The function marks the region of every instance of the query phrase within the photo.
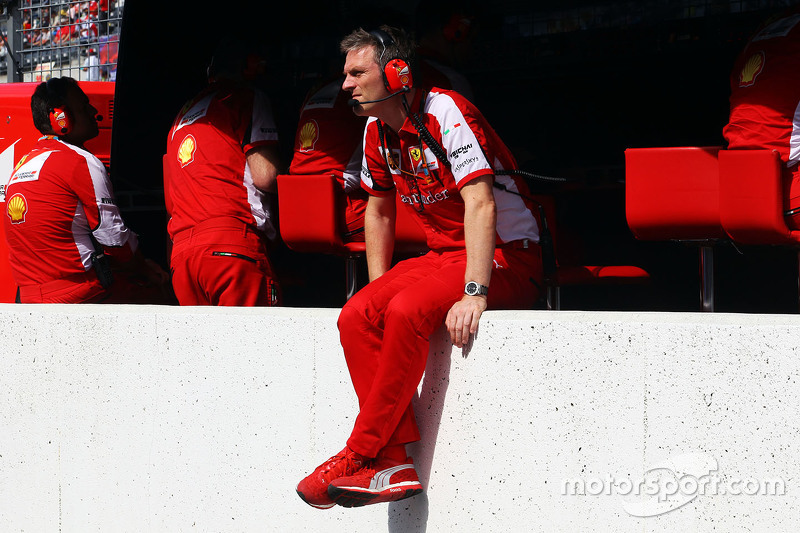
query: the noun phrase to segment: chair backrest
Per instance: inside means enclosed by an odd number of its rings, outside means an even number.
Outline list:
[[[279,228],[281,237],[290,249],[300,252],[333,253],[342,253],[347,251],[342,241],[342,234],[340,221],[336,211],[339,189],[335,176],[330,175],[278,175]]]
[[[625,150],[626,168],[626,216],[628,224],[635,237],[641,240],[694,240],[727,238],[720,219],[719,190],[720,183],[717,156],[721,147],[666,147],[662,148],[633,148]]]
[[[344,243],[342,239],[343,214],[338,211],[344,203],[339,198],[344,194],[332,173],[320,175],[278,175],[279,224],[281,237],[290,249],[301,252],[329,253],[334,254],[359,253],[365,250],[365,243]],[[427,247],[425,233],[416,217],[403,205],[398,196],[395,243],[395,251],[416,253],[426,251]]]
[[[789,230],[783,217],[784,205],[784,195],[782,181],[782,164],[779,153],[774,150],[724,150],[719,153],[720,181],[720,202],[722,225],[735,242],[743,244],[797,244],[800,240],[800,232]]]

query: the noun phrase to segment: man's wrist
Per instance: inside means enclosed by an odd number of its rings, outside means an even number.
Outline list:
[[[465,284],[464,293],[469,296],[487,296],[489,287],[474,281],[470,281]]]

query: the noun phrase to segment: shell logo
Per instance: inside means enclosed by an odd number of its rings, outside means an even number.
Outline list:
[[[182,169],[193,161],[197,146],[196,141],[193,135],[189,134],[182,141],[178,151],[177,157]]]
[[[67,119],[66,114],[63,110],[59,110],[57,114],[55,115],[55,119],[59,127],[63,129],[67,127]]]
[[[25,218],[28,208],[26,199],[22,194],[16,193],[7,202],[7,212],[12,224],[19,224],[25,222]]]
[[[397,64],[396,67],[398,77],[400,81],[404,86],[409,85],[410,79],[409,74],[410,76],[410,70],[407,64]]]
[[[310,120],[301,127],[299,135],[300,152],[306,152],[313,151],[316,142],[319,138],[319,129],[316,121]]]
[[[749,58],[743,67],[739,77],[739,87],[748,87],[754,85],[756,78],[763,70],[765,62],[765,55],[763,51],[760,51]]]

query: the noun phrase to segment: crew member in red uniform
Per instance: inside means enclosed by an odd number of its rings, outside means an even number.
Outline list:
[[[512,155],[475,106],[453,90],[414,88],[410,66],[414,47],[405,33],[385,26],[378,31],[356,30],[342,41],[341,48],[346,54],[344,87],[359,104],[353,108],[358,115],[370,117],[365,133],[362,185],[370,194],[366,215],[366,242],[370,283],[345,304],[338,321],[342,346],[361,408],[346,446],[298,484],[297,493],[312,507],[353,506],[403,499],[423,491],[411,459],[406,456],[405,444],[420,439],[410,402],[424,371],[432,333],[444,322],[455,345],[462,348],[476,331],[481,314],[488,308],[530,308],[536,301],[542,272],[537,223],[526,200],[526,185],[505,173],[516,168]],[[396,196],[423,221],[431,251],[423,256],[405,260],[391,268]]]
[[[753,36],[737,59],[731,74],[730,119],[722,131],[730,149],[773,149],[779,151],[783,162],[784,204],[787,225],[793,229],[800,229],[800,136],[800,8],[795,7],[776,19],[769,22]]]
[[[302,107],[294,144],[294,153],[290,168],[290,175],[334,174],[344,192],[339,210],[343,215],[344,223],[343,242],[364,242],[364,217],[368,195],[360,186],[360,176],[363,136],[367,117],[354,114],[349,102],[350,93],[342,89],[343,77],[339,76],[310,93]],[[472,100],[472,89],[465,77],[448,65],[448,55],[468,40],[470,19],[451,6],[422,4],[418,11],[418,34],[424,37],[425,47],[421,46],[417,52],[420,59],[421,82],[428,87],[434,86],[458,91],[462,95]]]
[[[216,52],[209,70],[210,85],[182,108],[169,133],[165,163],[165,198],[169,216],[168,231],[173,243],[171,262],[173,287],[181,305],[272,306],[280,304],[280,291],[267,254],[267,241],[276,238],[270,194],[277,191],[276,178],[278,172],[277,131],[267,97],[251,87],[247,80],[257,75],[258,59],[248,54],[243,43],[223,42]]]
[[[342,237],[344,242],[364,242],[364,214],[368,194],[360,188],[361,148],[366,117],[355,116],[347,103],[351,96],[340,88],[344,78],[337,78],[310,94],[303,105],[295,139],[294,154],[290,167],[290,175],[333,174],[344,192],[339,210],[343,215],[344,224]]]
[[[5,231],[12,274],[19,288],[18,301],[24,303],[166,303],[162,288],[167,274],[151,261],[144,259],[139,249],[137,235],[126,226],[115,203],[111,186],[103,164],[83,147],[84,143],[98,135],[97,111],[73,78],[53,78],[37,86],[30,101],[34,125],[44,135],[30,152],[19,161],[5,188]]]

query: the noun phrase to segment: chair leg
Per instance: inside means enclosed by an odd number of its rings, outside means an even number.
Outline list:
[[[800,312],[800,250],[798,250],[798,309]]]
[[[558,286],[548,285],[546,289],[546,304],[547,310],[561,310],[560,297],[560,287]]]
[[[714,252],[712,246],[700,246],[700,267],[701,289],[701,306],[703,312],[714,312],[715,301],[714,300]]]
[[[347,255],[345,262],[346,288],[346,299],[349,300],[357,291],[358,284],[357,275],[357,256],[351,255]]]

